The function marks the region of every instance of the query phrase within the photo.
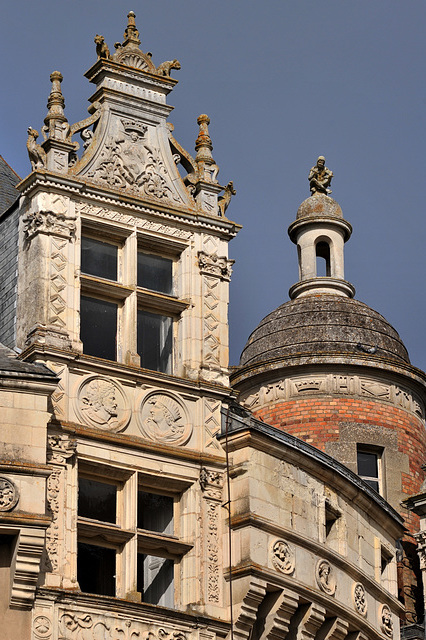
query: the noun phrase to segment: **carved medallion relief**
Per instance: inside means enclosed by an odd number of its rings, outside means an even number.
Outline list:
[[[393,637],[393,627],[392,616],[390,608],[386,605],[382,605],[379,609],[379,621],[380,627],[383,633],[390,638]]]
[[[336,581],[335,577],[334,572],[329,562],[325,560],[319,560],[316,565],[315,574],[316,581],[320,589],[329,595],[334,595],[336,590]]]
[[[154,392],[145,397],[141,405],[138,417],[139,427],[142,434],[147,439],[166,444],[176,444],[181,445],[186,443],[189,439],[192,433],[192,425],[189,423],[185,407],[175,398],[167,394]]]
[[[352,597],[354,606],[358,613],[363,616],[366,616],[367,612],[367,604],[365,588],[361,583],[358,582],[353,585],[352,592]]]
[[[0,511],[10,511],[15,507],[18,502],[19,498],[19,494],[18,489],[14,483],[9,479],[1,475],[0,480]]]
[[[281,572],[287,574],[293,574],[295,567],[295,557],[294,550],[285,540],[278,540],[273,543],[271,550],[272,562],[275,568]]]
[[[131,413],[127,398],[121,386],[109,379],[101,376],[93,376],[84,380],[80,385],[77,393],[76,402],[76,412],[80,421],[87,426],[93,427],[115,432],[123,430],[127,425],[130,419]]]

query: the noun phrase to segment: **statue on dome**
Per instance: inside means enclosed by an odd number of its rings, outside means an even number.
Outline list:
[[[325,166],[325,158],[319,155],[316,165],[310,169],[308,178],[310,187],[311,195],[314,195],[320,193],[327,195],[333,192],[329,188],[334,173]]]

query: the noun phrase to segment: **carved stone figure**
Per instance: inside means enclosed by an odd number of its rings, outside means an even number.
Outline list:
[[[154,394],[144,401],[141,413],[140,428],[145,437],[158,442],[178,444],[182,444],[188,440],[191,434],[191,426],[185,421],[183,408],[171,397],[163,394]]]
[[[336,588],[336,584],[334,575],[332,571],[332,568],[329,562],[325,560],[319,560],[316,566],[316,580],[318,585],[321,590],[330,595],[334,595]]]
[[[332,192],[329,188],[334,173],[325,166],[325,158],[320,155],[315,166],[311,168],[308,178],[310,187],[311,195],[318,193],[321,193],[327,195]]]
[[[46,167],[46,154],[44,150],[36,141],[39,135],[38,131],[30,127],[27,130],[28,134],[28,138],[26,144],[29,156],[30,161],[32,166],[32,170],[35,170]]]
[[[355,608],[362,616],[365,616],[367,612],[367,603],[365,591],[364,586],[359,582],[354,584],[353,589],[353,600]]]
[[[277,540],[272,547],[272,562],[276,569],[286,574],[292,574],[295,568],[295,558],[293,550],[288,543],[283,540]]]
[[[224,217],[227,209],[231,200],[231,197],[236,195],[236,191],[233,185],[233,181],[230,181],[225,188],[224,192],[225,193],[218,198],[218,204],[220,215]]]
[[[130,411],[127,407],[127,402],[123,392],[119,386],[114,382],[106,378],[98,377],[94,377],[83,382],[78,393],[77,404],[77,412],[83,423],[88,425],[94,427],[115,431],[123,429],[127,424],[130,417]]]
[[[17,488],[13,482],[7,478],[3,477],[0,477],[0,511],[9,511],[13,509],[16,505],[18,501],[19,497],[19,493]]]
[[[391,612],[390,608],[386,605],[382,605],[380,609],[380,623],[381,629],[385,635],[389,637],[393,637],[393,625]]]
[[[181,65],[177,59],[175,59],[171,61],[166,61],[162,63],[158,66],[156,71],[157,75],[163,76],[166,77],[170,77],[170,73],[171,69],[181,70]]]
[[[108,47],[106,43],[105,42],[104,37],[100,35],[96,35],[94,39],[94,41],[96,45],[96,52],[99,60],[99,58],[109,59],[110,57],[110,52]]]

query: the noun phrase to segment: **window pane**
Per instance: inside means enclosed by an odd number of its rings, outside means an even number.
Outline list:
[[[140,528],[170,535],[173,535],[173,504],[174,502],[172,497],[165,496],[149,493],[142,491],[138,491],[138,515],[137,526]]]
[[[83,273],[117,281],[117,256],[118,250],[117,246],[83,236],[81,240],[81,271]]]
[[[117,304],[83,296],[81,296],[80,319],[80,337],[83,343],[83,353],[106,359],[112,360],[116,359],[117,310]]]
[[[77,570],[77,579],[81,589],[83,592],[104,595],[115,596],[115,574],[116,552],[114,549],[105,548],[83,543],[78,543]]]
[[[172,317],[155,314],[142,310],[138,310],[137,343],[137,351],[141,358],[141,366],[148,369],[167,373],[171,373],[172,365],[172,332],[173,324]]]
[[[358,451],[357,453],[358,475],[362,476],[366,476],[374,478],[378,478],[378,458],[377,454],[368,452]]]
[[[364,482],[372,488],[378,493],[380,493],[379,488],[379,482],[376,480],[366,479],[368,478],[363,477]]]
[[[116,523],[116,501],[117,489],[116,485],[109,484],[93,480],[83,478],[79,478],[78,509],[78,513],[80,516],[94,519],[106,522]]]
[[[173,285],[172,280],[172,260],[146,253],[138,252],[137,279],[138,286],[167,294],[172,294]]]
[[[141,594],[142,602],[173,608],[174,604],[174,587],[173,583],[174,569],[174,564],[173,560],[150,555],[138,554],[137,569],[137,589]]]

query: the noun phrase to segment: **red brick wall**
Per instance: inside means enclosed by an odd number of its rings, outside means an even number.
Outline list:
[[[402,483],[403,491],[407,496],[415,494],[419,491],[423,478],[421,467],[426,461],[425,429],[421,421],[413,415],[403,410],[381,402],[358,399],[330,397],[326,398],[312,397],[283,402],[279,401],[254,411],[254,415],[265,422],[296,436],[322,450],[326,450],[326,443],[339,440],[339,423],[344,422],[351,422],[371,424],[395,430],[398,435],[398,450],[409,456],[410,473],[402,473]],[[418,531],[418,518],[414,514],[408,513],[404,510],[402,514],[406,519],[406,524],[412,532]]]

